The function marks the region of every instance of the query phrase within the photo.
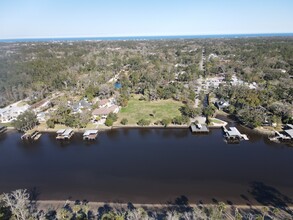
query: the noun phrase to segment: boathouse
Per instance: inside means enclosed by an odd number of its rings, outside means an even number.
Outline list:
[[[224,132],[224,135],[227,140],[248,140],[248,138],[245,134],[241,134],[237,128],[235,127],[230,127],[228,130],[226,127],[222,127]]]
[[[59,140],[69,140],[73,135],[74,134],[73,129],[62,129],[57,131],[57,135],[56,139]]]
[[[209,131],[208,127],[206,125],[200,124],[191,124],[190,128],[191,128],[192,133],[208,133]]]
[[[30,130],[32,131],[28,131],[23,135],[21,137],[22,140],[38,140],[41,136],[42,135],[39,131],[35,130]]]
[[[0,126],[0,134],[4,133],[5,131],[6,133],[7,127],[3,126]]]
[[[98,130],[86,130],[83,135],[83,140],[95,140],[98,134]]]

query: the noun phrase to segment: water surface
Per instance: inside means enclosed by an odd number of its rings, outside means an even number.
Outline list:
[[[193,203],[201,201],[208,203],[219,201],[241,204],[269,201],[279,199],[289,202],[293,195],[293,148],[282,144],[276,144],[268,141],[266,137],[254,134],[244,129],[251,140],[234,145],[226,144],[223,140],[221,129],[213,129],[209,135],[194,135],[187,129],[116,129],[99,133],[98,141],[90,143],[83,142],[81,134],[75,134],[72,140],[66,144],[55,140],[55,133],[43,134],[39,141],[33,143],[20,141],[20,133],[10,132],[0,137],[0,193],[20,188],[32,189],[38,195],[38,199],[50,200],[65,199],[86,199],[92,201],[115,201],[149,203],[159,203],[173,200],[177,197],[184,195]]]

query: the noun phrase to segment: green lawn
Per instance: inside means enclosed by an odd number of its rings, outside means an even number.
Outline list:
[[[128,125],[136,125],[137,122],[141,119],[145,119],[150,120],[152,124],[157,121],[166,118],[173,118],[176,116],[180,116],[181,114],[179,110],[179,109],[183,104],[180,102],[172,100],[147,101],[138,101],[139,97],[135,96],[129,100],[128,105],[127,107],[122,108],[118,114],[118,121],[114,124],[119,125],[122,118],[126,118],[128,121]],[[155,112],[154,116],[152,116],[154,112],[155,110]]]

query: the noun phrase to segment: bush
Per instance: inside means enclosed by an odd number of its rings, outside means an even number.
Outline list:
[[[123,125],[124,125],[128,124],[128,120],[125,118],[123,118],[120,123]]]
[[[105,125],[109,127],[112,126],[114,122],[113,119],[112,119],[108,117],[107,118],[105,122]]]
[[[148,126],[150,123],[150,121],[145,119],[140,119],[137,123],[138,125],[143,126]]]
[[[172,123],[178,125],[189,124],[190,120],[188,116],[177,116],[172,119]]]
[[[161,124],[166,127],[167,127],[167,124],[168,126],[171,122],[171,119],[167,118],[163,118],[165,119],[162,119]]]
[[[46,122],[48,128],[54,128],[55,126],[55,120],[53,119],[48,119]]]

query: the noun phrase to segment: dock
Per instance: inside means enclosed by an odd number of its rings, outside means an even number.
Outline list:
[[[30,130],[32,131],[28,131],[20,137],[22,138],[20,139],[25,140],[38,140],[41,136],[42,135],[39,131],[35,130]]]
[[[86,130],[83,135],[83,140],[95,140],[97,138],[98,134],[98,130]]]
[[[5,126],[0,126],[0,134],[5,133],[7,131],[7,127]]]
[[[289,124],[290,125],[285,125],[287,126],[283,129],[284,130],[280,132],[276,131],[275,132],[274,136],[271,136],[267,138],[271,141],[277,142],[286,141],[292,141],[293,139],[293,130],[292,128],[293,126]]]
[[[73,135],[74,134],[73,129],[61,129],[56,132],[57,134],[57,135],[56,139],[59,140],[67,140],[71,139],[71,138]]]
[[[224,137],[225,137],[227,141],[234,141],[249,140],[249,139],[246,134],[241,134],[237,128],[235,127],[230,127],[228,130],[227,128],[223,126],[222,128],[224,133]]]
[[[208,133],[209,131],[208,127],[206,125],[200,124],[191,124],[190,128],[193,134],[194,133]]]

